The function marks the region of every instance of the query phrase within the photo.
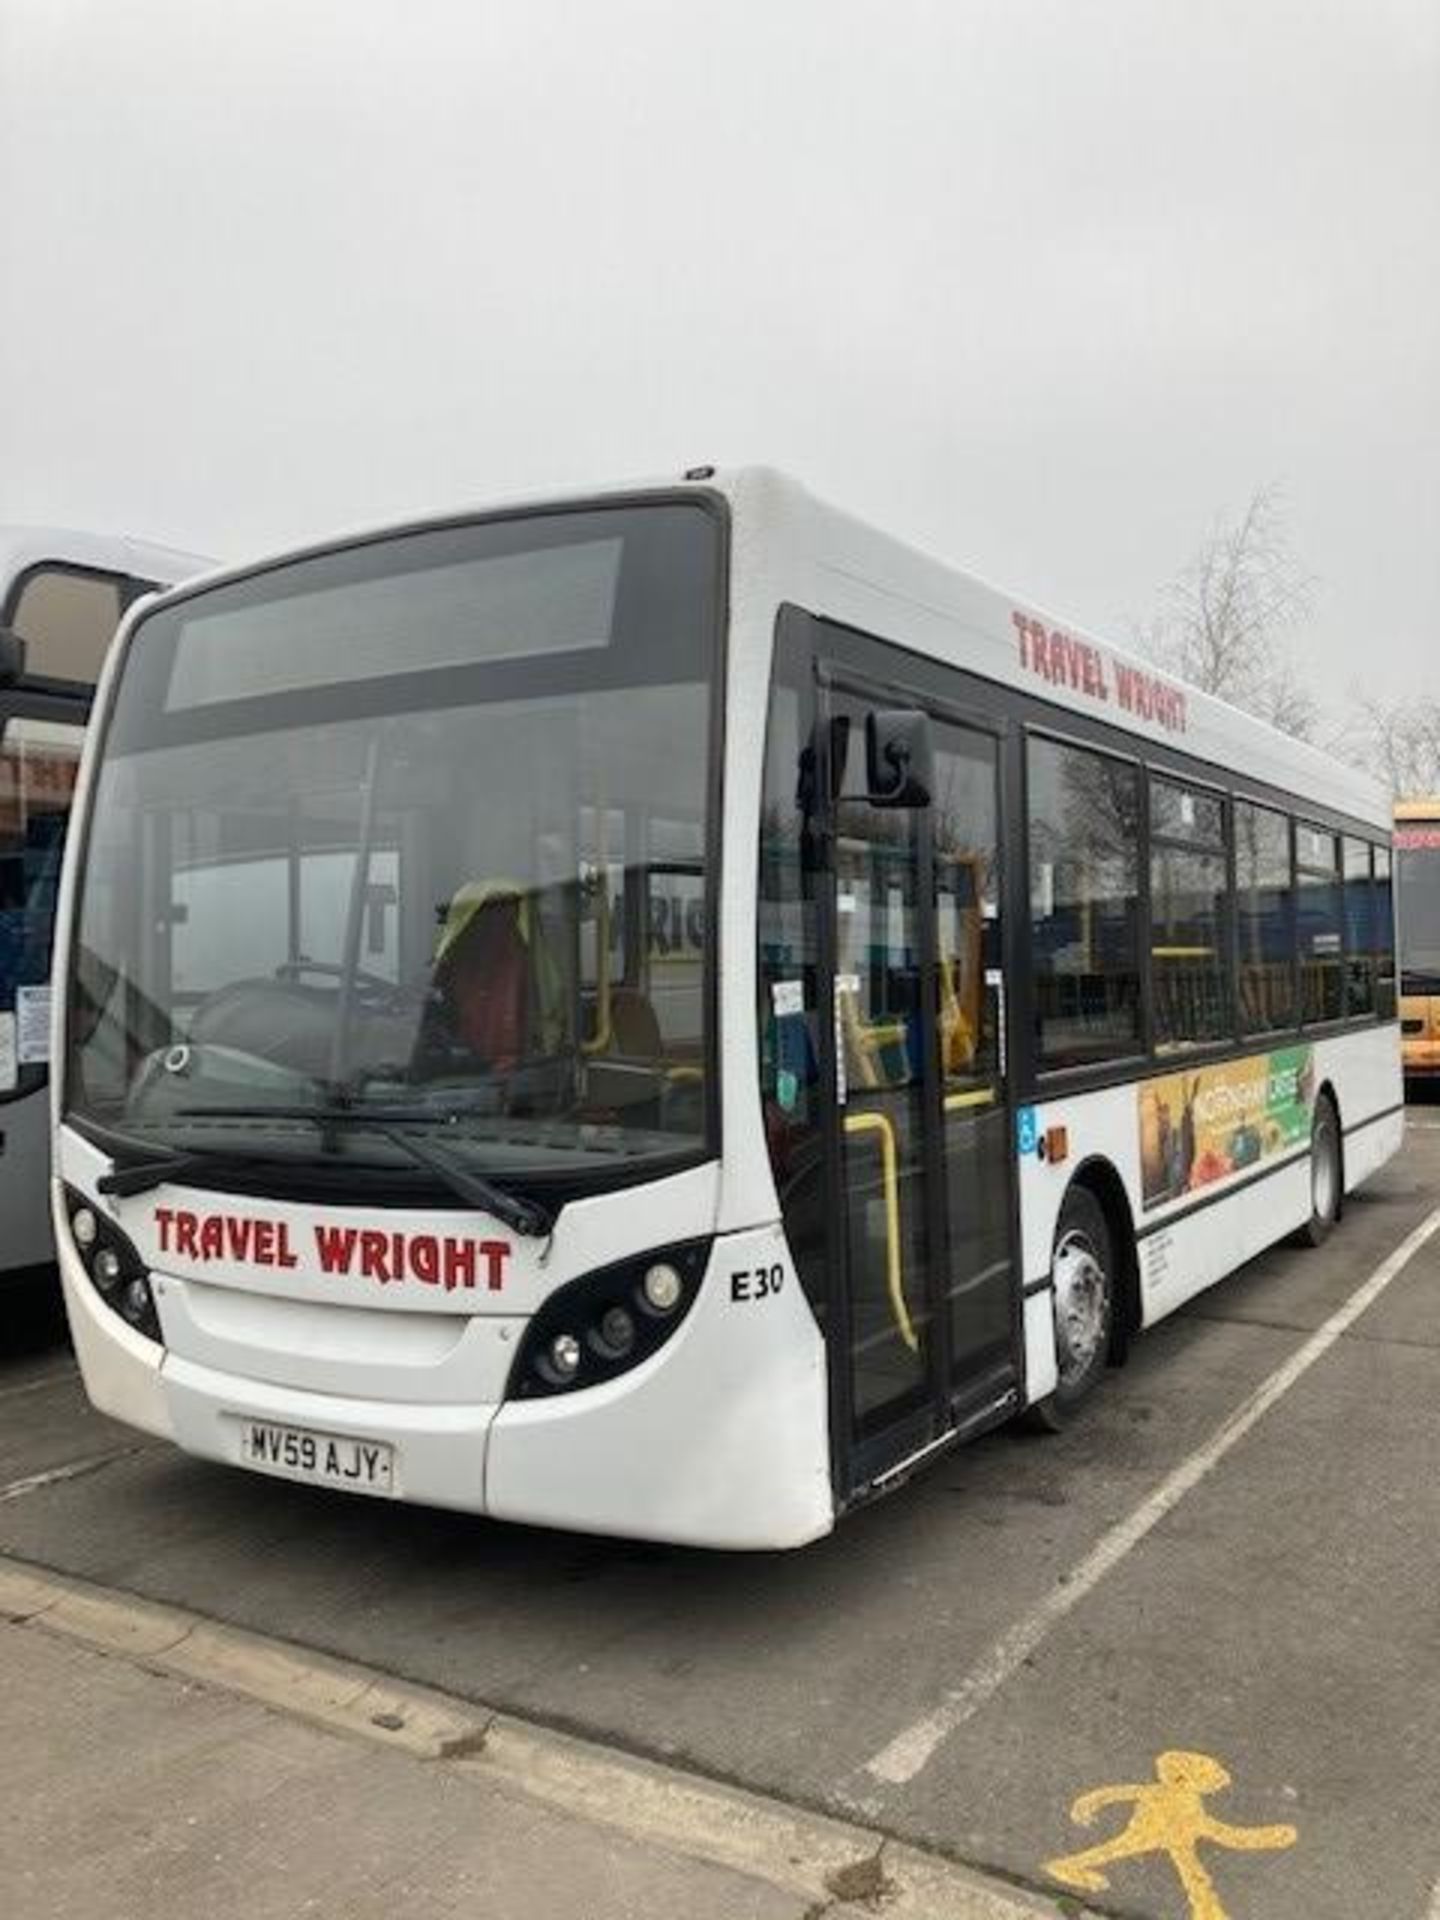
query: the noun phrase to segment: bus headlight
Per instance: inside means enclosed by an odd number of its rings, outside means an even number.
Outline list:
[[[107,1295],[112,1293],[123,1277],[123,1264],[119,1255],[111,1246],[106,1245],[94,1250],[90,1265],[91,1274],[98,1288]]]
[[[89,1278],[105,1305],[143,1336],[159,1344],[161,1329],[148,1275],[136,1249],[119,1227],[69,1188],[66,1193],[71,1234]]]
[[[647,1267],[642,1284],[645,1300],[656,1313],[671,1313],[679,1303],[683,1295],[683,1280],[675,1267],[668,1262],[661,1261]]]
[[[507,1389],[507,1398],[534,1398],[595,1386],[639,1364],[668,1340],[685,1317],[696,1297],[712,1244],[708,1238],[640,1256],[584,1276],[558,1289],[540,1308],[527,1329],[513,1365]]]
[[[575,1336],[567,1332],[556,1336],[548,1348],[547,1357],[551,1367],[560,1379],[572,1378],[578,1370],[581,1360],[581,1346]]]

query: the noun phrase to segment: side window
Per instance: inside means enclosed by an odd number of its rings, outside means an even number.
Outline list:
[[[1376,1010],[1382,1019],[1393,1019],[1397,1013],[1395,936],[1392,873],[1392,854],[1389,846],[1376,845],[1373,849],[1375,886],[1374,886]]]
[[[56,564],[37,566],[24,576],[9,613],[8,624],[29,643],[28,673],[93,685],[125,604],[122,593],[129,583],[119,576],[77,570]]]
[[[1343,841],[1345,963],[1345,1012],[1349,1015],[1366,1015],[1375,1010],[1375,919],[1371,869],[1371,850],[1367,842],[1347,837]]]
[[[1290,824],[1286,816],[1246,802],[1238,802],[1235,809],[1237,907],[1240,955],[1239,1002],[1242,1033],[1259,1035],[1296,1025],[1294,965],[1295,944]]]
[[[1036,1033],[1042,1068],[1073,1066],[1134,1054],[1140,1046],[1140,980],[1138,924],[1138,841],[1139,775],[1135,764],[1035,737],[1029,744],[1029,867]]]
[[[1151,954],[1156,1048],[1161,1052],[1171,1052],[1224,1039],[1231,1031],[1227,956],[1229,943],[1225,803],[1218,797],[1157,779],[1151,784]]]
[[[80,726],[14,716],[5,724],[0,739],[0,1098],[41,1083],[48,1055],[48,982],[58,875],[82,738]]]
[[[1308,1025],[1341,1018],[1344,1011],[1343,921],[1339,867],[1339,838],[1325,830],[1301,822],[1297,827],[1297,919],[1300,963],[1302,1020]]]

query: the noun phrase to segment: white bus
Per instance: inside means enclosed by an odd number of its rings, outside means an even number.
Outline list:
[[[126,539],[56,528],[0,527],[0,668],[0,1284],[46,1271],[53,1258],[50,1221],[48,1068],[50,944],[63,838],[72,798],[83,728],[99,667],[122,615],[139,597],[194,573],[204,564],[190,556]]]
[[[823,505],[769,470],[691,471],[682,483],[539,501],[373,532],[236,570],[156,602],[128,624],[103,680],[62,891],[54,1202],[69,1316],[90,1396],[108,1413],[204,1457],[285,1477],[552,1526],[737,1548],[799,1545],[942,1449],[1024,1411],[1065,1421],[1134,1335],[1292,1229],[1317,1242],[1403,1137],[1384,794],[1367,779]]]

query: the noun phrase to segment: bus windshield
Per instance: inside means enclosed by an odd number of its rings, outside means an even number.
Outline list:
[[[476,1175],[609,1183],[712,1150],[712,750],[720,593],[720,524],[707,504],[654,501],[505,518],[402,533],[287,563],[158,608],[134,632],[106,724],[91,801],[68,983],[67,1115],[112,1147],[286,1162],[288,1180],[357,1161],[416,1174],[440,1150]]]
[[[1407,995],[1440,994],[1440,822],[1427,825],[1404,826],[1396,828],[1397,890],[1402,990]]]

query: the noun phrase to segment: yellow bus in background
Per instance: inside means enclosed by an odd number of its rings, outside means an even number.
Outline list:
[[[1396,802],[1394,836],[1401,980],[1401,1010],[1404,1071],[1407,1079],[1440,1079],[1440,796]]]

